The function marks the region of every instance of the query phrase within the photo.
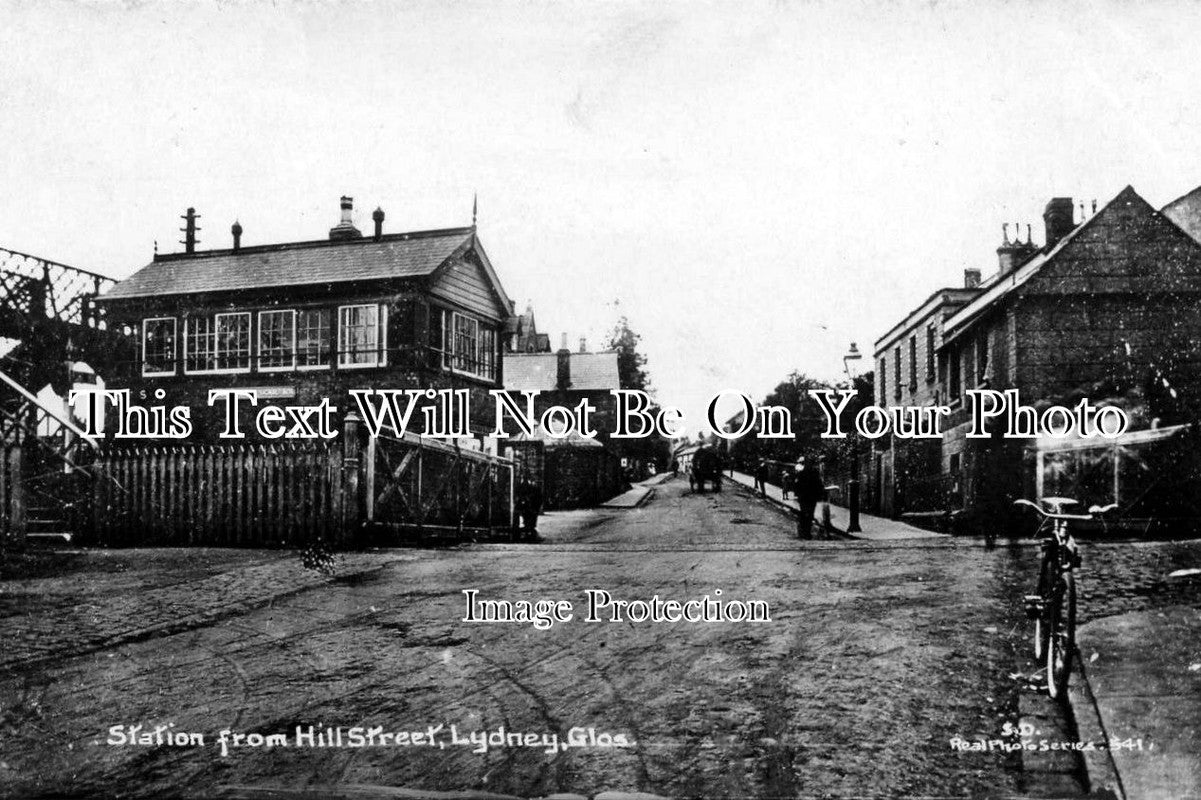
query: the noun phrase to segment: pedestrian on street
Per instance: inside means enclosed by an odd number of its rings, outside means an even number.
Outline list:
[[[762,497],[766,497],[766,483],[769,476],[769,464],[767,459],[760,458],[757,463],[755,473],[755,489],[759,491]]]
[[[528,541],[538,541],[537,520],[541,512],[543,503],[542,489],[533,480],[529,474],[524,473],[515,493],[515,507],[521,521],[522,537]]]
[[[793,489],[798,504],[797,529],[798,539],[812,539],[812,525],[817,504],[825,499],[826,495],[825,487],[816,467],[807,465],[806,456],[801,456],[797,461],[793,478]]]

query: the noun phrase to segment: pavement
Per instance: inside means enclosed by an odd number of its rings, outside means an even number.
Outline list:
[[[601,509],[629,509],[636,508],[648,500],[653,495],[653,488],[674,476],[669,472],[663,472],[655,475],[643,481],[633,484],[629,490],[599,505]]]
[[[1104,750],[1084,752],[1094,793],[1129,798],[1201,798],[1201,608],[1194,606],[1171,606],[1155,611],[1133,612],[1099,619],[1079,627],[1077,639],[1084,680],[1075,681],[1071,693],[1072,707],[1081,733],[1090,731],[1107,745]]]
[[[849,510],[833,503],[829,503],[830,523],[833,528],[854,538],[879,541],[950,538],[947,534],[928,531],[905,523],[860,512],[860,526],[862,530],[858,532],[848,533],[849,521]],[[766,487],[765,497],[775,503],[796,512],[799,507],[795,500],[784,498],[781,487],[768,483]],[[750,475],[736,471],[730,471],[730,476],[734,481],[755,491],[755,479]],[[819,517],[822,512],[819,505]]]

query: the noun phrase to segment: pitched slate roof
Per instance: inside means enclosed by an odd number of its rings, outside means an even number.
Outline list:
[[[503,366],[505,389],[509,391],[552,391],[556,389],[558,370],[558,353],[505,353]],[[616,351],[601,353],[570,353],[570,389],[580,391],[604,391],[620,388]]]
[[[160,256],[102,296],[101,300],[180,294],[426,276],[435,271],[452,256],[474,245],[474,228],[451,229],[386,235],[378,241],[370,238],[336,241],[324,240],[241,248],[238,252],[224,250]]]
[[[1146,207],[1149,213],[1156,212],[1129,184],[1102,208],[1061,238],[1050,250],[1042,251],[1010,271],[995,276],[981,286],[982,291],[947,319],[944,325],[944,340],[939,349],[943,349],[968,330],[990,309],[1038,274],[1048,263],[1052,261],[1086,230],[1105,217],[1110,208],[1123,203],[1137,203]]]
[[[1161,213],[1196,240],[1201,243],[1201,186],[1166,205],[1161,209]]]

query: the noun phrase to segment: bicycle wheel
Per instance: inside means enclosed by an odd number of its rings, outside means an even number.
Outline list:
[[[1057,570],[1049,548],[1043,554],[1036,591],[1036,596],[1040,603],[1040,607],[1034,619],[1034,657],[1036,661],[1044,659],[1046,651],[1049,607],[1051,606],[1051,594],[1054,587],[1054,581]]]
[[[1050,605],[1046,659],[1048,691],[1052,698],[1059,699],[1066,697],[1075,646],[1076,604],[1076,590],[1074,577],[1070,571],[1060,576],[1053,594],[1053,601]]]

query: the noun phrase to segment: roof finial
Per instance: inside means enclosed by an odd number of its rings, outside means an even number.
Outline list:
[[[476,227],[478,206],[478,192],[473,193],[472,223],[472,228]]]

